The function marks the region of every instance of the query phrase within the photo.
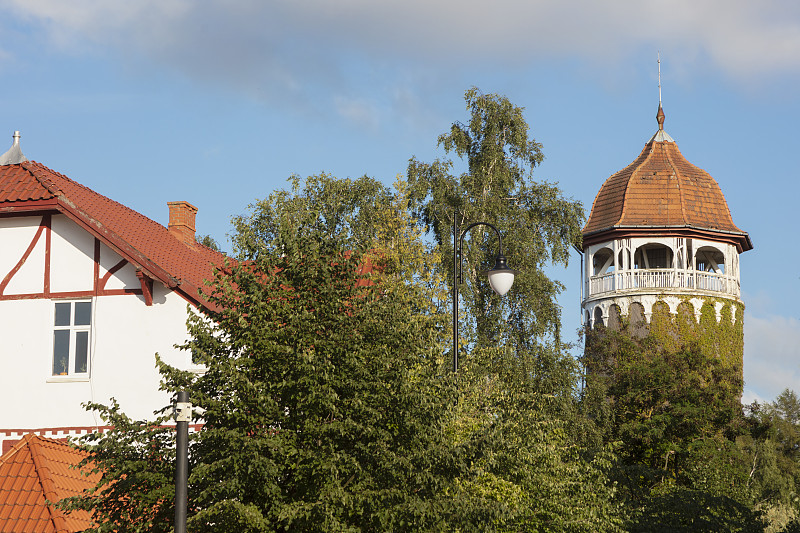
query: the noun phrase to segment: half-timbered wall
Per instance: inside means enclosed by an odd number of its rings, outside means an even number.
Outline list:
[[[2,364],[0,375],[0,396],[3,406],[0,416],[0,442],[19,429],[58,428],[80,428],[104,424],[81,407],[82,403],[91,401],[107,403],[112,396],[117,399],[126,413],[135,418],[148,418],[168,401],[167,396],[158,390],[159,377],[154,365],[156,352],[169,363],[180,368],[191,368],[191,355],[173,347],[186,339],[187,301],[178,294],[159,283],[137,275],[136,267],[62,214],[44,215],[0,218],[0,352]],[[71,329],[69,368],[54,368],[58,341],[55,329]],[[72,310],[72,320],[89,324],[59,327],[55,309],[60,302],[62,310]],[[78,346],[87,356],[86,366],[75,367],[75,336],[78,329],[86,346]],[[90,318],[78,318],[75,302],[83,303],[81,313],[90,310]]]

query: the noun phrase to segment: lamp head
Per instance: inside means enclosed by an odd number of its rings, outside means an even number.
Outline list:
[[[495,266],[487,272],[490,286],[499,296],[504,296],[512,286],[516,272],[516,271],[507,267],[505,255],[497,254]]]

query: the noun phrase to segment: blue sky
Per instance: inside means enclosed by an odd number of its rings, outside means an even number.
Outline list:
[[[412,155],[425,162],[440,156],[435,140],[453,121],[466,119],[463,92],[473,84],[486,93],[501,93],[525,110],[534,137],[543,144],[546,160],[535,173],[536,179],[559,182],[566,195],[582,201],[588,210],[603,180],[632,161],[657,128],[655,117],[658,101],[656,52],[661,50],[665,127],[689,161],[709,172],[721,185],[737,225],[750,234],[756,248],[741,257],[742,289],[745,306],[745,400],[773,400],[786,386],[800,391],[800,250],[794,239],[800,193],[795,133],[800,115],[800,5],[780,0],[725,0],[654,2],[547,0],[485,2],[445,0],[132,0],[128,2],[98,2],[91,0],[0,0],[0,102],[0,138],[21,129],[24,154],[165,224],[168,201],[188,200],[199,208],[197,230],[225,243],[231,216],[245,213],[249,204],[286,185],[288,176],[327,172],[340,177],[371,176],[391,184]],[[577,329],[579,321],[579,260],[576,254],[568,268],[553,271],[569,288],[561,299],[566,333]]]

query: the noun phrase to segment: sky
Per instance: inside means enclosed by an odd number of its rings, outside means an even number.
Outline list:
[[[231,216],[247,214],[248,205],[287,185],[286,178],[327,172],[341,178],[368,175],[389,185],[405,171],[410,157],[429,162],[444,155],[435,141],[455,121],[468,119],[463,96],[468,88],[504,95],[524,110],[533,137],[542,144],[546,159],[535,171],[533,179],[558,183],[566,196],[581,201],[587,211],[604,180],[633,161],[657,128],[658,84],[657,55],[660,51],[665,128],[689,161],[709,172],[720,184],[737,226],[750,234],[755,248],[741,256],[741,284],[745,310],[744,401],[772,401],[785,387],[800,391],[800,248],[793,242],[800,194],[795,133],[800,115],[800,4],[783,0],[628,1],[560,0],[245,0],[131,0],[123,3],[88,0],[0,0],[0,153],[19,129],[23,154],[166,225],[168,201],[186,200],[198,207],[197,231],[214,237],[226,250]],[[576,341],[580,320],[580,260],[575,252],[568,267],[550,270],[568,289],[560,296],[566,340]]]

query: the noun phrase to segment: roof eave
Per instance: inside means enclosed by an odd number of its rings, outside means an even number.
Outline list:
[[[16,213],[28,215],[32,213],[58,211],[58,199],[54,197],[49,199],[17,201],[9,202],[0,202],[0,215],[11,214],[16,214]]]
[[[587,244],[593,244],[600,241],[600,237],[609,236],[620,233],[641,233],[657,231],[677,232],[695,232],[710,236],[719,235],[725,236],[729,239],[735,242],[739,253],[753,249],[753,245],[748,233],[739,231],[725,230],[714,228],[709,228],[692,225],[617,225],[591,231],[583,234],[584,250]]]
[[[121,256],[133,264],[149,277],[162,283],[169,288],[181,292],[194,306],[208,306],[199,289],[196,285],[184,279],[175,276],[154,262],[117,234],[79,208],[65,197],[61,196],[59,200],[60,211],[94,235]]]

